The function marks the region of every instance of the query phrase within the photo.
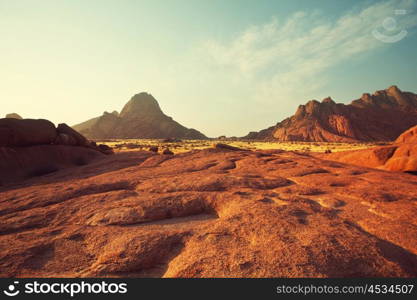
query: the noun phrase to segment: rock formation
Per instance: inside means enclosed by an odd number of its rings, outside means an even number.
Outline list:
[[[169,148],[165,148],[162,153],[162,154],[167,155],[173,155],[174,154]]]
[[[82,135],[72,128],[70,127],[66,124],[59,124],[57,128],[58,135],[57,138],[57,144],[61,144],[63,140],[64,141],[67,141],[67,144],[71,145],[84,146],[89,146],[90,142]]]
[[[372,95],[364,93],[361,98],[353,101],[348,105],[335,103],[330,97],[319,102],[313,99],[305,105],[301,105],[293,116],[267,129],[257,132],[252,132],[243,138],[252,139],[290,141],[344,142],[371,141],[393,141],[405,130],[417,124],[417,95],[409,92],[403,92],[395,86],[391,86],[390,88],[376,92]]]
[[[213,149],[197,150],[175,155],[165,155],[144,151],[131,151],[103,157],[84,166],[33,178],[21,186],[0,186],[0,277],[417,277],[417,247],[416,196],[417,176],[371,169],[322,160],[305,154],[275,150],[247,151],[218,147]]]
[[[321,154],[317,156],[326,159],[333,160],[356,165],[392,171],[397,171],[413,173],[417,173],[417,126],[414,126],[399,136],[395,142],[391,145],[384,146],[361,150],[339,152],[328,154]]]
[[[393,171],[399,171],[412,173],[417,175],[417,125],[401,135],[396,141],[394,146],[396,148],[393,154],[385,163],[382,169]]]
[[[57,129],[52,122],[45,120],[5,118],[0,120],[0,185],[6,183],[14,182],[19,180],[48,174],[67,167],[84,165],[89,163],[101,155],[106,154],[112,154],[113,150],[104,145],[97,145],[93,142],[88,141],[85,137],[80,134],[66,124],[59,124]]]
[[[21,119],[23,119],[19,114],[15,113],[9,113],[11,114],[7,114],[5,118]]]
[[[69,168],[87,165],[96,160],[105,156],[102,152],[90,148],[84,147],[61,145],[35,145],[37,146],[19,147],[0,147],[0,186],[7,184],[14,184],[33,179],[42,176],[50,174]]]
[[[396,140],[395,143],[398,144],[404,143],[409,144],[417,144],[417,126],[415,126],[402,133]]]
[[[24,119],[5,118],[0,120],[0,146],[26,146],[52,144],[55,140],[57,136],[57,132],[55,126],[52,122],[46,120]]]
[[[72,127],[90,139],[121,138],[126,139],[129,138],[148,138],[161,139],[168,138],[191,139],[206,139],[206,136],[194,129],[189,129],[183,126],[164,114],[160,108],[158,103],[151,94],[143,93],[134,95],[131,99],[123,108],[120,114],[116,112],[110,113],[105,112],[102,116],[95,118]]]

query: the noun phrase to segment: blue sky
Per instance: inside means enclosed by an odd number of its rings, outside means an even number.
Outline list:
[[[144,91],[151,93],[159,102],[164,112],[186,126],[195,128],[210,136],[229,135],[243,136],[250,131],[266,128],[293,114],[298,105],[312,99],[320,100],[328,96],[339,102],[348,102],[359,97],[364,92],[371,92],[396,84],[403,90],[417,92],[417,0],[353,1],[197,0],[110,1],[106,0],[42,0],[0,0],[0,115],[15,111],[25,117],[49,119],[56,123],[64,122],[73,125],[108,111],[120,110],[133,94]],[[405,36],[395,42],[387,43],[375,37],[375,30],[385,37],[397,37],[405,30]]]

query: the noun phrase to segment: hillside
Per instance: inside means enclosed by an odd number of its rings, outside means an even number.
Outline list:
[[[194,129],[189,129],[183,126],[168,116],[163,113],[157,101],[152,95],[145,93],[139,93],[132,97],[128,103],[123,108],[120,114],[116,111],[110,113],[106,112],[101,116],[89,120],[80,124],[73,126],[74,129],[89,138],[95,139],[118,138],[123,139],[146,138],[151,138],[155,139],[166,138],[197,139],[207,139],[205,135]]]
[[[378,91],[371,95],[366,93],[356,100],[347,105],[335,102],[330,97],[321,101],[311,100],[304,105],[300,105],[294,115],[271,127],[257,132],[252,132],[243,138],[250,139],[292,141],[342,142],[369,141],[393,141],[404,131],[417,124],[417,95],[410,92],[403,92],[396,86],[392,86],[387,89]]]

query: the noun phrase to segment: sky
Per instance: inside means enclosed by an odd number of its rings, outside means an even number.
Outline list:
[[[74,125],[100,115],[105,111],[120,111],[125,103],[136,93],[148,92],[156,98],[164,112],[186,127],[194,128],[211,137],[223,135],[239,136],[271,126],[293,114],[299,105],[313,99],[320,100],[330,95],[336,102],[349,103],[366,92],[373,92],[396,84],[401,90],[417,92],[417,0],[357,1],[311,0],[117,0],[0,0],[0,116],[15,112],[26,118],[45,118],[54,122]]]

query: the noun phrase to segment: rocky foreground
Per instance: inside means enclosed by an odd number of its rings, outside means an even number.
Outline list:
[[[302,153],[277,151],[242,151],[226,147],[213,149],[197,150],[177,155],[162,155],[146,151],[135,151],[100,157],[87,165],[64,169],[44,176],[30,178],[17,184],[0,186],[0,277],[67,277],[71,276],[126,277],[363,277],[417,276],[417,175],[379,170],[328,161]]]

